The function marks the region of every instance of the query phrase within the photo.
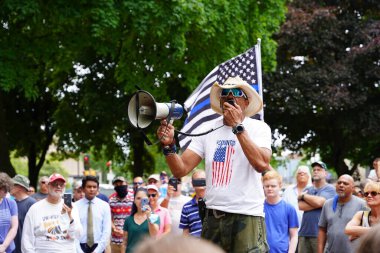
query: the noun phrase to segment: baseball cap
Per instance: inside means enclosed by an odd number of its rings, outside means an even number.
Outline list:
[[[151,179],[155,179],[157,181],[161,180],[160,179],[160,178],[158,174],[153,174],[149,176],[148,180]]]
[[[126,179],[122,176],[117,176],[112,180],[112,184],[116,183],[117,181],[126,182]]]
[[[18,174],[17,176],[16,174],[16,176],[12,178],[13,184],[19,185],[23,187],[28,191],[29,191],[29,187],[30,181],[27,177]]]
[[[327,170],[327,167],[325,163],[321,161],[316,161],[318,162],[314,162],[310,165],[313,167],[316,166],[320,166],[321,167],[325,170]]]
[[[60,174],[59,173],[56,173],[52,174],[49,178],[49,183],[51,183],[57,180],[61,180],[65,182],[66,182],[65,178]]]
[[[156,185],[150,184],[152,185],[148,185],[146,188],[147,190],[152,189],[150,190],[155,190],[156,192],[160,192],[159,191]]]

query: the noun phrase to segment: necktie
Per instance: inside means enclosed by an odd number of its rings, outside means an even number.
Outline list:
[[[93,247],[92,246],[94,243],[93,224],[92,205],[92,203],[93,202],[89,201],[88,209],[87,226],[87,243],[89,247]]]

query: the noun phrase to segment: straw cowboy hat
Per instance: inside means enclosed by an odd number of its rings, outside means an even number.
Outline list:
[[[219,83],[215,82],[211,88],[210,94],[210,98],[211,108],[217,113],[223,115],[222,109],[220,105],[220,97],[222,89],[227,89],[238,88],[242,90],[246,95],[248,99],[249,103],[244,112],[244,116],[250,117],[254,115],[262,109],[263,105],[262,99],[256,91],[245,81],[238,76],[234,77],[229,77],[221,86]]]

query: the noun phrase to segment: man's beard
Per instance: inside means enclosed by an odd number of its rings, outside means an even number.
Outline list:
[[[62,193],[58,193],[53,190],[50,190],[49,188],[49,195],[51,195],[53,197],[58,198],[62,198],[64,194],[64,193],[66,191],[62,190]]]

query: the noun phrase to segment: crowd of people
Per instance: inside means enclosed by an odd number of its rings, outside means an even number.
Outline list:
[[[321,161],[312,162],[310,167],[301,165],[296,172],[296,184],[287,187],[282,194],[282,178],[269,164],[271,156],[271,129],[266,123],[252,118],[263,106],[261,98],[251,86],[239,77],[229,77],[223,84],[215,83],[211,86],[210,99],[211,108],[217,113],[222,115],[221,119],[204,126],[205,135],[194,138],[185,151],[178,155],[173,125],[163,120],[157,132],[167,164],[174,176],[169,178],[166,172],[149,176],[146,181],[141,177],[135,177],[131,186],[123,176],[116,176],[112,182],[115,192],[108,197],[99,192],[99,180],[93,176],[84,176],[81,182],[74,182],[72,186],[73,193],[68,199],[65,193],[67,179],[56,173],[39,179],[38,191],[30,195],[29,179],[19,174],[12,178],[0,172],[0,253],[22,252],[26,253],[75,252],[115,253],[178,252],[198,251],[203,252],[292,252],[309,253],[336,252],[373,252],[377,245],[373,235],[378,233],[379,228],[371,228],[380,222],[380,157],[375,160],[365,186],[356,185],[352,177],[348,175],[341,175],[334,185],[327,182],[327,165]],[[191,173],[194,196],[183,196],[181,178]],[[203,159],[205,166],[205,172],[196,169]]]

